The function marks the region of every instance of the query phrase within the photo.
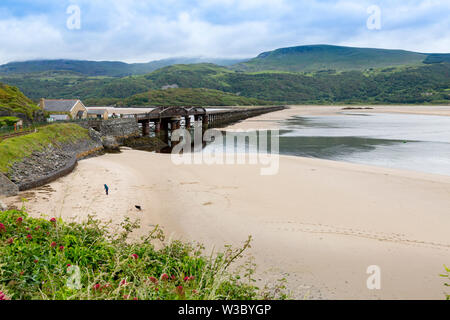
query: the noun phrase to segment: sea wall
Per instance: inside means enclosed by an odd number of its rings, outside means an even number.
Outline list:
[[[139,126],[135,118],[117,118],[119,119],[100,120],[94,119],[81,124],[84,128],[92,128],[99,132],[101,136],[106,137],[108,136],[113,137],[117,140],[140,136]]]
[[[19,191],[19,187],[15,184],[11,182],[8,178],[1,173],[0,174],[0,196],[4,196],[7,197],[17,195]]]
[[[34,152],[28,157],[13,164],[7,174],[10,181],[16,185],[20,191],[36,188],[49,183],[71,172],[75,167],[78,160],[90,156],[103,150],[103,145],[100,143],[91,139],[84,139],[79,141],[71,143],[65,143],[61,145],[50,145],[42,151]]]

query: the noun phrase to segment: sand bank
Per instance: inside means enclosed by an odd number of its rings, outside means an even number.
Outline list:
[[[9,204],[20,204],[21,196],[30,199],[26,206],[32,215],[38,216],[42,213],[52,216],[81,219],[92,213],[104,220],[112,220],[118,224],[125,216],[142,219],[143,233],[159,223],[173,237],[202,242],[209,248],[213,246],[220,248],[225,244],[240,245],[251,234],[254,239],[251,252],[258,266],[258,278],[264,281],[285,277],[296,298],[373,299],[443,299],[445,287],[439,273],[443,271],[443,264],[450,264],[450,177],[409,172],[327,161],[281,156],[279,175],[261,177],[258,165],[187,165],[175,166],[170,160],[170,155],[153,154],[139,151],[125,150],[122,154],[112,154],[81,161],[73,173],[47,186],[7,200]],[[368,290],[366,269],[371,265],[378,265],[381,269],[381,290]],[[106,196],[103,190],[103,183],[110,185],[110,195]],[[143,207],[142,213],[133,208],[137,203]]]
[[[363,108],[364,109],[343,110],[347,106],[322,106],[312,105],[310,106],[289,106],[289,108],[281,111],[265,114],[257,117],[251,118],[239,123],[229,126],[224,130],[235,130],[240,129],[244,130],[261,129],[278,129],[280,122],[294,116],[308,116],[331,115],[337,115],[351,112],[366,113],[390,113],[413,114],[433,115],[444,116],[450,116],[450,106],[348,106],[351,108]],[[365,109],[364,108],[372,108],[370,109]]]

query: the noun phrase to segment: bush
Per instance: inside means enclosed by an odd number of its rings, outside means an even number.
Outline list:
[[[446,278],[448,280],[450,277],[450,268],[449,268],[445,266],[446,272],[440,276]],[[446,294],[446,299],[449,300],[450,300],[450,294]],[[445,286],[448,287],[450,286],[450,283],[445,283]]]
[[[272,294],[258,289],[251,278],[253,270],[247,267],[246,274],[248,280],[244,282],[237,271],[229,272],[228,270],[250,245],[250,238],[241,249],[235,250],[229,247],[222,253],[208,257],[202,255],[203,250],[202,246],[173,241],[166,244],[161,230],[157,228],[147,236],[137,241],[129,242],[129,236],[139,225],[125,220],[121,232],[111,232],[111,226],[101,224],[91,216],[85,223],[67,223],[58,218],[49,220],[32,218],[22,211],[7,211],[0,214],[0,299],[81,300],[119,300],[126,299],[153,300],[157,299],[166,300],[178,299],[199,300],[228,299],[246,300],[276,298]]]

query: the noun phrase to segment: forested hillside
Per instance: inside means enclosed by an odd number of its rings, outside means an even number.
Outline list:
[[[37,102],[41,97],[52,98],[80,98],[88,104],[127,104],[135,101],[141,104],[142,100],[130,97],[153,90],[160,90],[164,88],[202,88],[218,90],[243,97],[288,104],[362,103],[441,103],[446,104],[450,102],[450,63],[436,63],[415,67],[385,68],[362,72],[358,71],[338,72],[334,71],[307,73],[269,72],[248,73],[232,71],[226,68],[210,64],[186,65],[177,65],[163,68],[146,75],[120,78],[102,77],[86,77],[66,72],[37,73],[24,76],[18,75],[0,78],[4,82],[18,87],[28,96]],[[209,105],[209,100],[198,100],[197,104]],[[189,99],[179,103],[188,104]]]

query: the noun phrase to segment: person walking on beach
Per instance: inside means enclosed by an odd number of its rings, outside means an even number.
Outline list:
[[[107,196],[108,194],[109,196],[109,189],[108,185],[104,184],[104,188]]]

